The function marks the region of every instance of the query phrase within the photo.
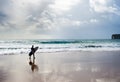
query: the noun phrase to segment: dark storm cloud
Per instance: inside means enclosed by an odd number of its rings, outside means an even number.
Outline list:
[[[1,12],[0,13],[0,24],[2,24],[6,19],[7,21],[7,15],[5,13]]]

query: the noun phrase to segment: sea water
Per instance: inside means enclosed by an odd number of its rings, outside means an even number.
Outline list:
[[[93,39],[85,40],[86,39],[82,40],[63,40],[61,39],[57,40],[59,39],[55,40],[55,39],[50,40],[46,39],[48,40],[0,40],[0,54],[15,54],[26,53],[26,54],[30,52],[30,49],[32,45],[37,46],[40,48],[37,51],[37,53],[44,53],[48,52],[46,53],[55,52],[61,52],[65,51],[63,52],[72,51],[107,51],[120,50],[120,39],[113,40],[111,39],[96,39],[98,40]]]

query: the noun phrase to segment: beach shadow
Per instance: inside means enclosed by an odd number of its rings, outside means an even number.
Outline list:
[[[39,69],[38,65],[35,64],[35,58],[33,56],[32,60],[30,57],[29,60],[29,64],[31,68],[32,72],[37,72]]]

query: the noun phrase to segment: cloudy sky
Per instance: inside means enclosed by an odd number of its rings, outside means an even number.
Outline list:
[[[100,39],[105,39],[105,38],[109,39],[111,36],[111,34],[118,33],[120,33],[120,0],[0,0],[0,39]]]

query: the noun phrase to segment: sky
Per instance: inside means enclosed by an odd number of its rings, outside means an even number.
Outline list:
[[[120,0],[0,0],[0,39],[110,39],[112,34],[120,34]]]

